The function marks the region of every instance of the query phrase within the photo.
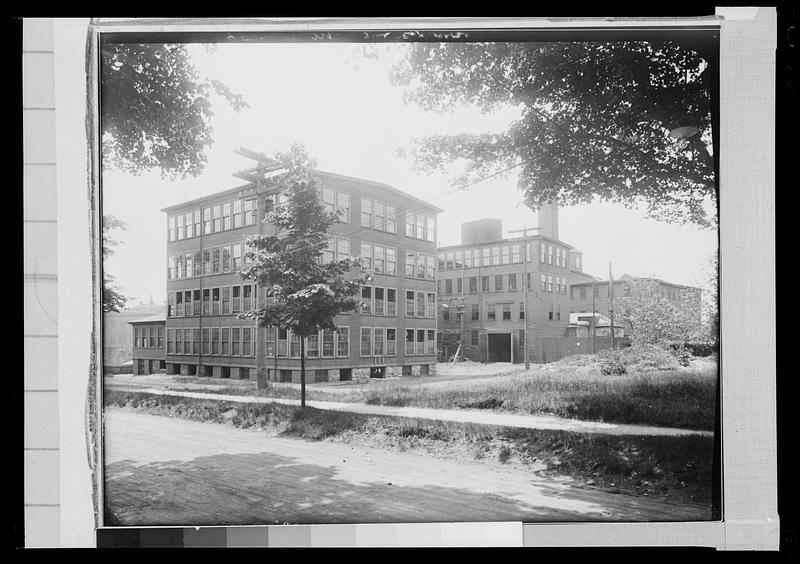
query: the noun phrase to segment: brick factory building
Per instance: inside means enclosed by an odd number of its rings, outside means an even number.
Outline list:
[[[164,324],[164,360],[166,373],[251,379],[259,375],[272,381],[300,382],[300,340],[284,328],[259,328],[253,320],[237,318],[240,313],[257,308],[261,297],[255,284],[241,277],[249,235],[271,234],[272,225],[263,221],[267,212],[282,200],[279,176],[270,181],[270,174],[277,169],[275,162],[251,151],[239,150],[240,154],[256,161],[256,167],[235,174],[248,182],[242,186],[162,209],[167,215],[167,314]],[[330,210],[342,210],[343,220],[329,229],[328,245],[322,260],[363,256],[373,277],[362,289],[363,309],[336,317],[337,331],[323,331],[306,340],[306,381],[329,381],[405,375],[434,375],[436,368],[436,254],[437,214],[443,210],[385,184],[317,170],[322,183],[321,202]],[[152,360],[134,349],[134,363]]]
[[[449,361],[460,347],[464,358],[482,362],[524,362],[524,346],[526,319],[529,339],[530,362],[550,362],[571,354],[595,352],[613,344],[627,345],[625,329],[619,319],[614,319],[614,342],[611,337],[610,305],[607,282],[583,272],[582,253],[559,238],[557,204],[548,204],[539,209],[539,229],[528,236],[527,251],[524,237],[503,238],[501,219],[484,219],[462,224],[462,240],[460,245],[440,247],[438,252],[439,338],[439,359]],[[699,312],[700,289],[652,279],[635,279],[626,275],[614,282],[615,296],[622,297],[633,280],[650,280],[656,291],[671,296]],[[527,256],[527,278],[523,279],[523,259]],[[527,308],[524,301],[523,284],[527,285]],[[592,294],[597,296],[592,310]],[[594,338],[587,338],[593,328]]]
[[[523,237],[502,239],[502,222],[498,219],[484,219],[462,224],[462,241],[460,245],[440,247],[438,252],[440,313],[439,319],[441,359],[452,357],[461,342],[461,314],[464,328],[463,353],[467,359],[484,362],[524,362],[524,332],[526,315],[528,319],[530,361],[538,363],[544,360],[539,351],[541,338],[565,336],[569,321],[570,299],[568,289],[571,284],[595,279],[582,271],[582,253],[558,238],[558,211],[556,205],[545,205],[539,212],[540,230],[528,236],[527,248]],[[528,294],[527,309],[523,300],[523,284],[527,284]],[[523,251],[527,259],[527,277],[523,280]]]

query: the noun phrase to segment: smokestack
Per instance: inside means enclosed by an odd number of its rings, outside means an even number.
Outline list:
[[[558,232],[558,204],[551,200],[539,208],[538,213],[538,225],[540,228],[538,234],[557,240],[559,239]]]

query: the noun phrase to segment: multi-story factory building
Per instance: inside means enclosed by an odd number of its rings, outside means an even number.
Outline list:
[[[569,288],[571,284],[595,279],[582,271],[582,253],[558,238],[557,207],[548,204],[540,210],[540,229],[527,237],[502,239],[502,221],[495,219],[485,219],[462,224],[462,244],[440,248],[438,252],[441,344],[444,355],[451,356],[461,343],[465,358],[487,362],[499,361],[524,362],[525,321],[527,316],[530,361],[542,361],[538,346],[542,338],[564,336],[569,322],[570,301]],[[527,285],[527,305],[524,296],[523,284]]]
[[[307,381],[348,380],[352,378],[435,374],[436,355],[436,252],[437,218],[440,209],[388,185],[317,170],[322,182],[321,201],[330,210],[340,210],[341,221],[329,228],[328,245],[321,260],[361,256],[372,278],[360,291],[364,306],[358,311],[336,316],[337,331],[322,331],[305,341]],[[274,381],[300,381],[300,339],[282,327],[261,328],[252,320],[238,318],[241,313],[257,308],[263,298],[255,284],[238,274],[246,264],[247,236],[270,233],[275,228],[263,219],[281,199],[281,182],[264,183],[264,170],[274,168],[275,162],[247,150],[239,153],[257,160],[257,167],[235,174],[249,183],[236,188],[165,208],[167,219],[167,267],[166,372],[232,378],[255,378],[257,374]]]

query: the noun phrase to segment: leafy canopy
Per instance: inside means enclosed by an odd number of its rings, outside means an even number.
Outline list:
[[[128,298],[122,294],[121,289],[114,284],[115,280],[113,276],[104,271],[103,300],[103,309],[104,313],[113,312],[117,312],[126,305]],[[102,244],[102,254],[104,261],[112,256],[114,249],[119,243],[116,239],[112,238],[110,232],[117,229],[126,230],[126,223],[109,214],[104,214],[102,220],[102,229],[103,233]]]
[[[698,339],[702,331],[699,319],[700,311],[692,311],[689,301],[683,307],[661,294],[653,291],[653,286],[646,281],[636,280],[630,283],[628,294],[620,299],[618,308],[623,320],[631,325],[631,341],[633,345],[652,345],[665,346],[672,342],[684,342]]]
[[[179,177],[199,175],[207,161],[205,152],[213,143],[211,94],[216,94],[228,102],[236,112],[248,106],[241,96],[234,93],[221,82],[202,78],[192,62],[185,45],[175,44],[150,44],[106,43],[102,48],[101,87],[101,110],[103,165],[138,175],[147,170],[160,169],[162,177],[174,180]]]
[[[620,41],[616,42],[415,43],[390,73],[393,84],[405,87],[404,99],[432,112],[451,112],[465,105],[478,107],[485,114],[515,105],[521,116],[502,131],[440,135],[417,140],[412,153],[418,170],[446,172],[448,164],[464,159],[467,163],[464,173],[454,180],[454,184],[469,184],[491,176],[504,175],[518,169],[518,181],[527,205],[535,209],[552,199],[564,205],[586,204],[596,197],[632,207],[644,201],[651,216],[664,221],[711,226],[717,221],[703,209],[715,196],[714,163],[708,147],[711,142],[710,64],[696,51],[673,42]],[[670,138],[669,131],[681,126],[694,126],[701,132],[685,140]]]
[[[302,338],[311,335],[322,329],[335,329],[334,317],[341,313],[355,310],[360,304],[358,291],[367,274],[355,275],[355,267],[360,266],[357,259],[322,261],[323,251],[328,242],[327,230],[339,220],[339,214],[324,209],[320,197],[321,182],[313,170],[313,163],[298,145],[288,152],[276,154],[276,159],[284,165],[286,171],[278,181],[286,201],[265,216],[265,221],[277,228],[274,234],[253,236],[248,239],[249,250],[246,254],[250,264],[242,271],[243,277],[258,283],[268,299],[256,309],[245,313],[243,317],[255,319],[263,326],[274,326],[290,329]]]

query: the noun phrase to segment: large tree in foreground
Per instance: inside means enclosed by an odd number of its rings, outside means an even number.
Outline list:
[[[109,42],[102,44],[101,90],[102,157],[104,166],[135,174],[154,169],[160,169],[162,176],[171,179],[200,174],[206,163],[206,150],[213,144],[212,115],[212,94],[216,94],[238,111],[247,106],[246,102],[221,82],[202,77],[193,63],[185,44],[142,44]]]
[[[290,152],[276,155],[276,159],[284,164],[285,172],[277,181],[286,200],[266,216],[265,220],[277,228],[275,234],[254,236],[248,239],[249,250],[246,255],[249,262],[242,272],[243,277],[256,282],[266,297],[266,303],[257,309],[244,313],[241,317],[256,319],[262,327],[277,327],[290,330],[300,338],[301,384],[301,406],[305,407],[305,339],[323,329],[336,330],[335,316],[341,313],[352,311],[360,306],[359,289],[367,275],[356,268],[360,265],[358,259],[323,260],[323,252],[328,242],[327,230],[340,220],[338,213],[329,211],[323,206],[320,196],[321,183],[313,170],[313,164],[300,147],[294,147]]]
[[[519,107],[520,117],[503,130],[479,134],[439,135],[419,140],[412,152],[419,170],[445,172],[453,161],[466,161],[465,171],[453,183],[463,185],[516,170],[526,203],[534,209],[551,199],[567,205],[587,203],[596,198],[632,206],[645,202],[651,216],[670,222],[714,225],[715,217],[709,217],[703,207],[715,197],[714,164],[711,152],[711,65],[699,52],[672,42],[619,41],[613,42],[418,43],[411,45],[407,55],[391,72],[392,83],[405,87],[404,99],[431,111],[448,112],[468,104],[489,113],[511,105]],[[684,140],[670,137],[670,131],[687,125],[699,131]]]

